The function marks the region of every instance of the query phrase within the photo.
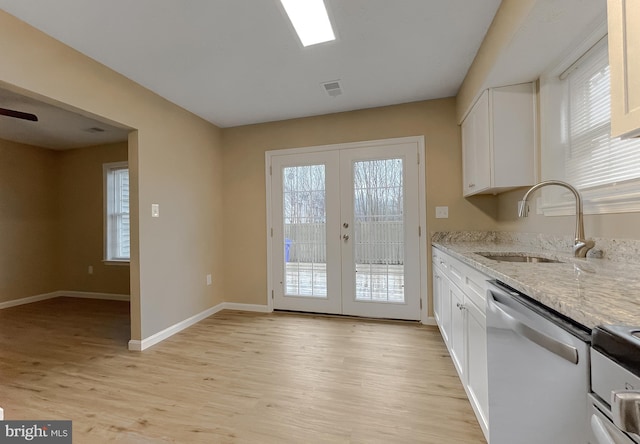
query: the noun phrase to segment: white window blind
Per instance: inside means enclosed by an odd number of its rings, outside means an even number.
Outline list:
[[[615,139],[610,138],[610,80],[607,47],[605,39],[604,44],[600,44],[593,48],[578,67],[566,77],[568,91],[567,134],[567,144],[565,165],[566,173],[566,180],[581,190],[640,178],[640,141]]]
[[[112,261],[128,261],[130,257],[130,210],[129,187],[129,174],[127,162],[104,164],[105,190],[105,260]]]
[[[605,20],[590,37],[572,52],[572,56],[541,76],[540,83],[541,157],[541,180],[557,179],[567,181],[580,190],[586,214],[597,214],[631,212],[640,212],[640,139],[623,140],[610,138],[610,80]],[[574,214],[575,204],[572,194],[555,186],[541,190],[540,212],[549,216]]]

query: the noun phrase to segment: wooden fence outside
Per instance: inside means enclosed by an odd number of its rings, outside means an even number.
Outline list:
[[[355,250],[356,263],[365,264],[387,264],[400,265],[404,263],[404,244],[403,221],[381,222],[375,221],[373,222],[356,222],[351,232]],[[285,257],[290,262],[303,262],[326,263],[326,235],[325,224],[317,223],[308,224],[285,224],[284,230],[285,236]]]

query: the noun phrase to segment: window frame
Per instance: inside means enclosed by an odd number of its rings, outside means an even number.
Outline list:
[[[115,202],[115,187],[114,172],[119,170],[128,169],[128,161],[123,161],[119,162],[103,163],[103,263],[114,265],[128,265],[130,262],[130,257],[120,257],[112,253],[117,249],[113,239],[115,235],[116,227],[113,222],[113,217]]]
[[[565,181],[565,159],[568,142],[566,137],[568,90],[564,77],[579,65],[585,56],[604,39],[603,45],[607,45],[606,18],[599,25],[595,27],[588,37],[582,40],[565,59],[540,76],[540,89],[541,173],[541,180],[559,179]],[[583,200],[583,210],[585,214],[604,214],[634,212],[640,212],[640,177],[619,182],[580,189]],[[541,192],[541,197],[537,205],[538,213],[547,216],[561,216],[575,214],[575,202],[572,194],[558,187],[546,187]]]

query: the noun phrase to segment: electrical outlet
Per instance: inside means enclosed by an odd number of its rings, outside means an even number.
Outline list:
[[[88,267],[88,274],[91,275],[93,274],[93,267],[94,266],[90,265]]]
[[[439,206],[435,207],[435,217],[438,218],[448,218],[448,206]]]
[[[157,218],[159,217],[159,204],[155,203],[151,204],[151,209],[152,217]]]
[[[206,277],[206,282],[208,286],[212,284],[212,276],[211,274],[207,274]]]

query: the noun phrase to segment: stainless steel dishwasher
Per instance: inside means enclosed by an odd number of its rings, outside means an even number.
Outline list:
[[[590,330],[580,325],[498,281],[492,281],[487,296],[487,333],[489,408],[489,436],[491,444],[585,444],[589,438],[587,398],[589,390],[589,352]]]

